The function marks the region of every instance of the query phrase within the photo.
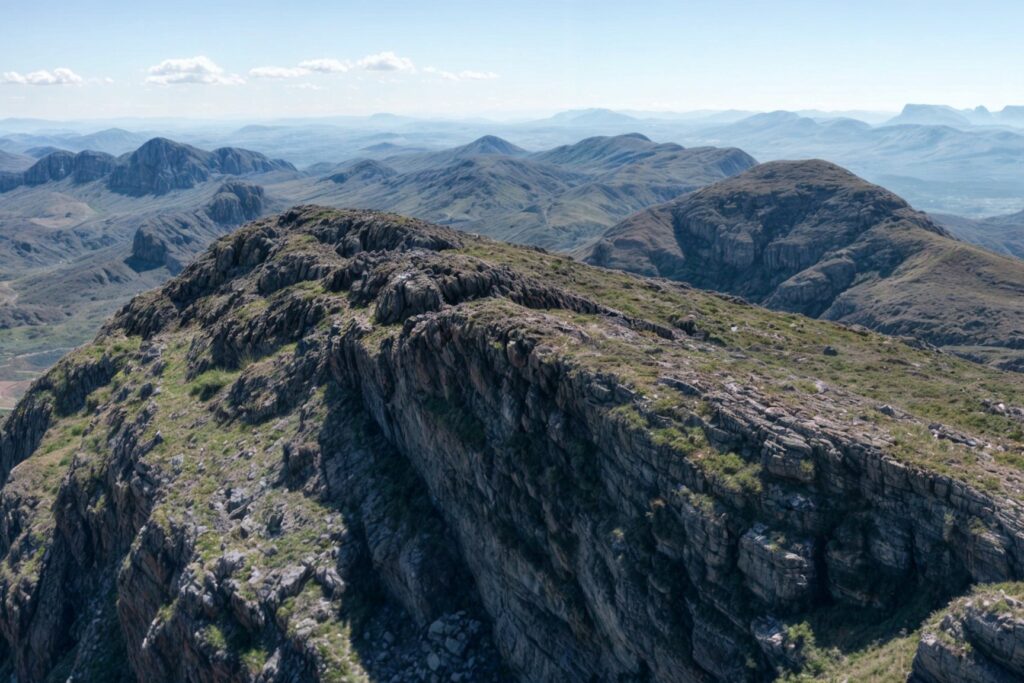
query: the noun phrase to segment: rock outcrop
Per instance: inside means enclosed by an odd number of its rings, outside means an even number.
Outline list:
[[[237,176],[278,171],[295,171],[294,166],[284,161],[270,159],[259,153],[237,148],[220,148],[210,152],[162,138],[154,138],[141,146],[136,151],[118,158],[102,152],[88,151],[76,153],[60,150],[49,153],[23,172],[0,172],[0,192],[6,192],[22,185],[38,185],[62,180],[71,176],[77,184],[105,179],[109,189],[118,193],[136,196],[151,194],[164,194],[175,189],[188,189],[217,175]]]
[[[288,162],[271,160],[259,153],[235,148],[222,148],[209,152],[163,138],[154,138],[143,145],[137,150],[121,159],[108,180],[108,186],[112,191],[130,195],[163,194],[176,189],[187,189],[207,180],[214,174],[240,175],[278,170],[296,170]]]
[[[223,225],[238,225],[256,218],[264,213],[264,191],[262,187],[241,181],[230,181],[221,185],[216,194],[206,208],[207,214],[216,222]]]
[[[138,271],[164,267],[172,274],[177,274],[200,253],[212,241],[243,220],[239,215],[255,210],[255,205],[262,207],[261,188],[241,183],[237,193],[226,191],[219,192],[205,210],[188,213],[164,214],[145,219],[134,234],[128,263]]]
[[[77,183],[84,183],[99,179],[109,174],[116,167],[116,160],[113,156],[101,152],[85,151],[76,154],[68,151],[55,151],[41,158],[29,168],[20,173],[7,173],[0,177],[0,192],[8,191],[22,185],[39,185],[62,180],[70,176]]]
[[[138,680],[245,681],[341,680],[762,681],[784,674],[825,672],[830,656],[818,647],[883,621],[882,641],[920,624],[891,621],[922,594],[936,609],[973,583],[1024,579],[1024,482],[1019,424],[1007,409],[977,421],[972,412],[1022,395],[1024,380],[864,331],[776,314],[735,300],[601,269],[393,215],[303,207],[251,224],[220,240],[175,279],[125,306],[92,344],[74,352],[34,387],[0,429],[0,650],[19,680],[115,680],[116,671]],[[981,625],[993,661],[1017,662],[1013,642]],[[947,408],[952,386],[965,406],[961,414]],[[838,355],[821,354],[824,339]]]
[[[1007,683],[1024,680],[1024,605],[1018,585],[1005,587],[983,587],[967,598],[961,598],[939,613],[923,630],[913,665],[912,681],[918,683]]]

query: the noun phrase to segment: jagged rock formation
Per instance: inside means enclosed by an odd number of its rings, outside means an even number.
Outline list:
[[[222,148],[210,152],[162,138],[154,138],[123,159],[108,179],[108,187],[113,191],[130,195],[163,194],[175,189],[187,189],[210,178],[212,174],[240,175],[278,170],[296,170],[288,162],[272,160],[256,152],[232,148]]]
[[[0,192],[8,191],[22,185],[39,185],[49,182],[62,180],[70,175],[77,184],[99,179],[109,174],[117,163],[113,156],[100,152],[86,151],[75,153],[64,151],[55,151],[45,156],[23,172],[0,174]]]
[[[131,153],[119,158],[101,152],[89,151],[78,152],[56,151],[46,155],[24,172],[0,172],[0,192],[6,192],[22,185],[39,185],[73,176],[74,182],[81,183],[107,178],[107,186],[111,191],[134,196],[164,194],[175,189],[188,189],[217,175],[242,175],[282,170],[295,171],[294,166],[281,160],[272,160],[259,153],[235,148],[221,148],[210,152],[162,138],[153,138]]]
[[[1024,679],[1024,601],[1018,584],[1007,586],[981,587],[970,597],[957,600],[946,609],[939,612],[923,630],[913,664],[912,681],[918,683],[1010,683]]]
[[[146,270],[165,267],[170,274],[177,274],[214,240],[224,234],[231,225],[238,225],[241,221],[235,219],[242,203],[235,192],[216,195],[229,194],[232,199],[224,198],[215,201],[203,211],[161,215],[145,219],[135,232],[128,261],[135,270]],[[222,218],[232,218],[229,222],[220,221],[211,213],[211,209]],[[255,187],[246,186],[240,189],[244,194]]]
[[[1019,399],[1024,379],[870,333],[777,313],[661,281],[649,281],[396,216],[305,207],[252,224],[221,240],[165,287],[134,299],[90,345],[70,355],[39,381],[0,428],[0,653],[20,680],[114,680],[113,671],[142,680],[249,681],[321,680],[758,681],[786,672],[843,670],[847,659],[824,649],[854,631],[895,643],[922,623],[913,606],[936,609],[974,582],[1018,580],[1024,575],[1024,482]]]
[[[232,181],[222,184],[217,193],[206,208],[207,214],[216,222],[225,225],[237,225],[255,219],[264,213],[264,191],[262,187],[240,181]]]
[[[1010,369],[1024,369],[1024,264],[954,240],[943,229],[895,195],[826,161],[771,162],[668,203],[634,215],[606,232],[603,239],[580,253],[586,262],[688,282],[699,287],[736,294],[772,308],[864,326],[892,334],[914,336],[972,358]]]
[[[0,174],[0,192],[7,192],[0,201],[0,329],[6,340],[0,347],[0,382],[27,379],[51,365],[66,351],[90,339],[109,315],[135,295],[162,283],[228,230],[285,204],[262,188],[267,181],[285,184],[302,176],[290,166],[251,152],[229,148],[208,152],[156,139],[136,153],[117,158],[98,152],[50,151],[23,172]],[[0,383],[0,406],[10,408],[10,400]],[[172,198],[158,193],[178,186]]]

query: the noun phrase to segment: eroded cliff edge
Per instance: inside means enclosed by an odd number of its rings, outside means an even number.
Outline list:
[[[673,284],[614,273],[395,216],[304,207],[247,226],[218,242],[175,280],[129,304],[91,345],[74,352],[37,383],[2,427],[0,438],[1,657],[20,680],[311,680],[754,681],[875,665],[894,681],[913,674],[941,683],[957,672],[931,644],[928,615],[980,582],[1012,582],[1024,575],[1021,410],[1024,380],[860,330],[769,311]],[[970,650],[993,675],[1021,676],[1019,660]]]

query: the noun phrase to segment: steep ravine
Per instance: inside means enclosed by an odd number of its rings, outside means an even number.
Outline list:
[[[1024,576],[1021,379],[865,332],[776,313],[682,287],[594,269],[533,250],[507,246],[397,216],[306,207],[249,225],[221,241],[162,289],[134,299],[90,345],[73,353],[36,384],[1,429],[0,656],[17,680],[298,681],[310,680],[755,681],[855,666],[891,648],[910,654],[886,669],[889,681],[905,679],[919,638],[915,675],[932,683],[960,680],[967,666],[1009,677],[1023,675],[1024,627],[1011,632],[1008,658],[998,648],[970,647],[974,610],[954,604],[947,619],[926,616],[977,583],[1012,582]],[[1007,583],[985,609],[1016,624],[1018,583]]]

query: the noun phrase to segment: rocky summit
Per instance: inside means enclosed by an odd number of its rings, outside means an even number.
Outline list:
[[[1007,369],[1024,370],[1024,261],[995,254],[958,240],[898,196],[831,163],[815,160],[765,163],[680,198],[636,214],[608,230],[600,240],[580,252],[587,262],[649,275],[657,275],[740,296],[768,307],[863,326],[890,334],[912,336],[974,360]]]
[[[646,279],[388,214],[303,207],[249,224],[219,241],[175,278],[123,308],[92,343],[73,352],[37,381],[0,428],[0,656],[3,674],[19,681],[709,681],[826,680],[1009,681],[1024,678],[1024,394],[1024,378],[874,332],[762,308],[665,280]]]

